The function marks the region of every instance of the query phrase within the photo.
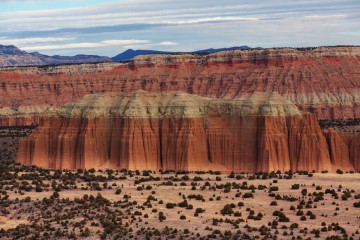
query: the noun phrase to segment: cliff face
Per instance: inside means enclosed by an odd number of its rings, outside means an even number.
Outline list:
[[[360,145],[360,135],[349,134],[345,134],[341,132],[337,132],[332,129],[330,129],[325,132],[325,134],[329,147],[329,152],[331,160],[335,165],[343,165],[345,170],[352,170],[354,166],[354,168],[359,170],[360,164],[360,149],[359,151]]]
[[[88,94],[110,92],[129,92],[141,89],[150,92],[181,91],[206,97],[225,99],[232,99],[249,96],[255,92],[277,92],[286,99],[295,104],[300,110],[314,113],[318,119],[329,119],[360,118],[359,96],[360,80],[360,47],[335,47],[333,48],[319,48],[306,50],[288,49],[272,49],[244,51],[230,51],[204,55],[183,54],[179,55],[153,55],[136,57],[131,63],[110,63],[71,65],[44,67],[4,68],[0,69],[0,112],[13,111],[10,115],[30,115],[34,113],[40,113],[52,107],[57,107],[69,102],[75,101]]]
[[[325,170],[334,171],[338,169],[350,170],[359,169],[359,140],[332,132],[324,136],[313,114],[301,114],[297,107],[276,93],[269,94],[255,93],[248,98],[232,100],[211,99],[183,93],[149,93],[139,91],[129,94],[98,94],[86,96],[76,102],[67,104],[60,108],[49,111],[41,118],[39,127],[27,138],[21,140],[17,161],[24,164],[32,164],[47,168],[61,169],[98,168],[153,170],[163,169],[180,170],[214,170],[244,172],[287,170],[296,170],[318,171]]]

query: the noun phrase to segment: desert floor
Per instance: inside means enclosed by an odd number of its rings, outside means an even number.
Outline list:
[[[354,173],[338,174],[334,173],[294,174],[260,174],[256,175],[207,173],[183,173],[115,172],[57,172],[34,169],[19,169],[12,171],[13,177],[5,178],[2,172],[1,190],[0,238],[5,239],[9,238],[66,239],[208,239],[306,239],[310,238],[331,239],[360,239],[360,208],[355,204],[360,202],[360,174]],[[33,187],[29,190],[24,187],[29,185]]]

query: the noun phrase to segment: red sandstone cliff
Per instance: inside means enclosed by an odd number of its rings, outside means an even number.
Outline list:
[[[44,67],[0,68],[0,115],[11,116],[30,116],[35,113],[40,113],[54,106],[60,106],[68,102],[76,101],[86,94],[109,92],[129,92],[141,89],[151,92],[180,91],[207,97],[230,99],[248,96],[256,91],[261,92],[277,92],[285,98],[295,104],[300,110],[312,112],[320,119],[360,118],[359,96],[360,82],[360,47],[336,47],[332,48],[319,48],[306,50],[288,49],[272,49],[245,51],[229,51],[201,56],[197,55],[153,55],[137,57],[134,61],[126,64],[118,63],[85,64]]]
[[[223,100],[206,98],[182,93],[161,93],[155,94],[138,91],[130,94],[99,94],[86,96],[77,102],[67,104],[63,107],[47,113],[41,118],[39,127],[27,138],[21,140],[17,161],[24,164],[32,164],[47,168],[62,169],[93,168],[102,168],[152,170],[164,169],[181,170],[214,170],[244,172],[300,170],[315,171],[343,169],[348,170],[360,170],[359,138],[354,138],[331,131],[323,135],[314,115],[301,113],[295,106],[275,93],[269,94],[256,93],[245,99]]]
[[[346,134],[339,132],[334,131],[333,129],[328,129],[325,133],[329,148],[329,152],[332,163],[336,165],[342,165],[345,170],[359,169],[360,165],[360,160],[359,162],[360,156],[360,135]]]

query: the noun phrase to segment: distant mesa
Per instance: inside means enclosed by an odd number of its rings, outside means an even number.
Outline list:
[[[110,57],[94,55],[84,55],[80,54],[73,56],[62,56],[58,55],[50,56],[35,52],[29,53],[20,49],[13,45],[5,46],[0,44],[0,67],[17,66],[34,66],[53,65],[72,64],[91,63],[114,62],[125,62],[133,59],[139,56],[150,55],[181,55],[192,54],[198,55],[218,53],[219,52],[243,50],[262,50],[266,51],[272,49],[266,49],[259,47],[253,48],[245,45],[243,46],[237,46],[225,48],[211,48],[193,51],[191,52],[148,50],[137,50],[129,49],[111,58]],[[295,48],[300,51],[310,51],[318,48],[314,47],[309,47],[307,48]],[[320,47],[317,49],[325,48],[337,48],[335,47]],[[340,47],[355,47],[353,46],[337,46]],[[292,48],[281,48],[286,50]]]
[[[112,58],[112,60],[117,61],[127,61],[137,56],[143,55],[156,54],[174,54],[185,53],[183,52],[174,52],[166,51],[146,50],[138,50],[128,49],[122,53]],[[202,54],[207,54],[214,53],[222,51],[241,50],[260,49],[262,48],[253,48],[246,46],[237,46],[239,47],[221,48],[212,48],[194,51],[189,53]]]
[[[129,49],[112,58],[112,60],[117,61],[127,61],[135,57],[140,55],[157,54],[170,54],[174,52],[157,51],[153,50],[137,50]]]
[[[244,45],[245,46],[238,46],[226,48],[212,48],[201,50],[194,51],[194,53],[214,53],[222,51],[226,51],[241,50],[257,50],[264,49],[259,47],[253,48],[252,48],[248,46]]]
[[[84,63],[96,63],[103,62],[124,61],[128,61],[132,59],[137,56],[143,55],[156,54],[178,54],[183,52],[158,51],[156,50],[137,50],[129,49],[111,58],[103,56],[91,55],[81,55],[81,54],[74,56],[62,56],[56,55],[52,56],[44,55],[38,52],[29,53],[20,49],[13,45],[5,46],[0,44],[0,67],[13,66],[30,66],[53,65],[65,64]],[[214,48],[199,50],[190,53],[200,54],[204,54],[213,53],[221,51],[234,50],[246,50],[253,49],[247,46],[238,46],[240,47],[220,48],[214,49]]]

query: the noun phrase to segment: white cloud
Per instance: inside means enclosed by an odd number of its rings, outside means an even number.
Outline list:
[[[67,49],[89,48],[100,47],[101,47],[104,45],[100,43],[89,43],[83,42],[85,43],[73,43],[67,44],[51,45],[37,46],[21,47],[22,50],[29,51],[35,51],[48,50]]]
[[[148,46],[171,46],[178,45],[178,43],[176,42],[168,41],[165,41],[157,43],[153,43],[145,44]]]
[[[54,42],[58,42],[74,40],[76,38],[59,38],[49,37],[46,37],[42,38],[18,38],[14,39],[0,38],[0,44],[7,45],[12,45],[21,46],[29,44],[44,43]]]
[[[47,54],[79,53],[112,54],[120,49],[130,46],[138,48],[149,48],[157,50],[186,51],[204,48],[243,45],[264,47],[281,46],[302,46],[350,44],[358,44],[358,35],[350,33],[358,32],[360,28],[360,6],[356,0],[297,0],[272,0],[266,1],[240,0],[226,0],[220,1],[198,0],[126,0],[97,4],[87,4],[83,8],[69,1],[66,9],[48,9],[33,11],[0,10],[0,34],[8,44],[20,45],[25,50],[43,50]],[[38,41],[30,42],[31,38]],[[22,41],[23,37],[30,38]],[[344,32],[349,33],[345,36]]]
[[[210,18],[203,18],[186,20],[170,21],[164,21],[161,23],[172,24],[193,24],[204,23],[215,22],[234,21],[258,21],[259,19],[255,17],[214,17]]]
[[[171,46],[176,45],[179,43],[168,41],[163,41],[165,42],[161,42],[156,45],[163,46]]]
[[[101,41],[102,44],[110,46],[120,45],[124,45],[139,44],[143,44],[151,42],[148,40],[128,39],[130,40],[109,40]]]
[[[169,41],[166,41],[158,43],[152,43],[148,40],[132,39],[124,39],[120,40],[106,40],[98,42],[90,42],[70,43],[64,44],[42,45],[22,47],[21,48],[22,50],[29,51],[53,50],[64,49],[70,49],[91,48],[96,48],[112,46],[121,46],[125,47],[130,46],[169,46],[176,45],[177,43]]]
[[[312,15],[304,16],[304,19],[311,20],[316,20],[333,19],[343,19],[349,16],[346,14],[326,14],[324,15]]]

